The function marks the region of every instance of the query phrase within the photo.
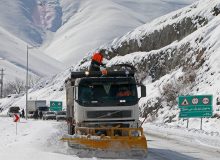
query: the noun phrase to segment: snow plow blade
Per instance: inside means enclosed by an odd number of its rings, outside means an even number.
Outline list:
[[[71,136],[71,135],[62,138],[62,140],[68,142],[68,144],[74,148],[81,149],[86,149],[100,152],[104,151],[104,153],[106,153],[106,151],[110,153],[119,153],[120,155],[124,155],[120,153],[125,153],[125,156],[136,157],[138,158],[147,156],[147,142],[145,137],[143,133],[143,129],[141,128],[85,128],[81,127],[76,129],[76,134]],[[97,133],[102,133],[101,135],[97,135]],[[105,156],[100,157],[104,157],[108,154],[105,154]],[[112,158],[112,154],[110,154],[111,156]]]

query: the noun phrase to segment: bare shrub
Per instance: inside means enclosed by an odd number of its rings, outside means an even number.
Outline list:
[[[16,78],[14,81],[8,82],[4,87],[4,91],[3,89],[4,96],[6,96],[10,94],[19,94],[23,91],[25,91],[25,82],[21,80]]]
[[[20,94],[22,90],[23,92],[25,89],[25,82],[21,80],[16,78],[15,81],[9,83],[9,88],[10,86],[13,90],[15,94]]]
[[[162,89],[163,89],[162,93],[163,97],[168,104],[168,105],[172,107],[173,106],[177,104],[177,97],[181,95],[186,95],[190,93],[190,90],[194,83],[196,78],[196,73],[194,69],[189,69],[188,71],[184,73],[185,74],[180,77],[179,77],[177,81],[173,82],[170,82],[164,85]]]
[[[29,75],[29,82],[28,86],[31,88],[41,79],[39,78],[34,77],[30,75]]]
[[[160,97],[155,97],[150,99],[146,102],[148,103],[143,104],[145,105],[141,107],[144,108],[143,113],[142,111],[141,117],[146,117],[144,118],[148,117],[148,121],[150,118],[153,122],[153,118],[154,120],[158,112],[158,110],[162,108],[161,99]]]
[[[187,85],[190,84],[194,82],[196,78],[196,74],[195,70],[190,70],[186,72],[185,73],[183,77],[183,83]]]
[[[163,96],[168,103],[177,104],[175,103],[174,103],[178,94],[178,92],[177,88],[174,84],[168,83],[164,85],[163,88]]]

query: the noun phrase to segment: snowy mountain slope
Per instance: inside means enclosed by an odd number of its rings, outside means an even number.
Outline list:
[[[219,114],[219,106],[216,105],[216,99],[219,95],[219,87],[218,81],[220,76],[219,65],[219,55],[220,45],[219,41],[220,35],[220,19],[218,15],[214,16],[212,11],[215,7],[219,8],[219,1],[200,1],[197,14],[195,12],[190,14],[195,17],[196,15],[205,16],[209,23],[196,31],[179,42],[175,42],[161,49],[148,52],[135,53],[121,57],[119,61],[118,57],[113,60],[121,63],[127,61],[126,63],[139,64],[146,65],[146,70],[142,70],[142,72],[146,71],[147,79],[145,83],[149,89],[148,92],[148,98],[142,100],[142,113],[148,115],[149,120],[156,120],[159,122],[170,122],[178,120],[178,116],[179,111],[176,105],[162,105],[157,101],[164,101],[163,95],[164,97],[164,86],[171,84],[171,88],[175,90],[178,89],[176,96],[186,94],[205,94],[214,95],[213,100],[214,114]],[[195,80],[181,87],[182,83],[179,79],[185,74],[192,74],[189,72],[194,72],[195,76]],[[165,66],[168,70],[164,73],[161,74],[155,82],[151,83],[153,78],[151,69],[163,72]],[[156,58],[153,66],[149,66],[147,62],[153,55],[154,57],[161,56]],[[169,60],[165,59],[166,54]],[[168,64],[174,65],[170,67]]]
[[[166,15],[156,19],[150,23],[143,25],[121,37],[115,39],[110,43],[103,45],[99,48],[95,49],[98,50],[102,48],[106,50],[106,56],[112,58],[116,56],[122,56],[133,52],[148,51],[157,50],[167,46],[173,43],[176,43],[199,29],[204,26],[217,16],[219,12],[218,5],[218,1],[212,1],[212,3],[206,4],[210,1],[208,0],[204,1],[200,1],[190,6],[172,13]],[[79,64],[76,68],[82,66],[84,62],[89,61],[90,57],[89,56],[84,58]],[[167,31],[166,29],[170,29]]]
[[[1,9],[0,20],[0,26],[21,39],[27,42],[34,44],[40,44],[42,43],[45,36],[45,34],[42,28],[38,26],[33,23],[33,15],[32,13],[35,9],[37,5],[36,0],[19,0],[21,1],[15,0],[9,0],[11,1],[5,0],[1,0],[0,11]]]
[[[141,26],[132,31],[129,32],[123,36],[115,39],[110,43],[105,44],[100,47],[106,49],[108,53],[108,56],[113,57],[117,55],[123,55],[138,51],[149,51],[161,48],[177,40],[181,40],[183,38],[196,30],[207,23],[206,17],[203,13],[208,9],[203,3],[198,8],[195,3],[194,5],[166,15],[156,19],[151,22]],[[90,58],[87,57],[83,62]],[[100,48],[96,48],[97,51]]]
[[[43,42],[46,37],[46,30],[54,30],[56,25],[59,23],[53,24],[57,17],[54,10],[55,6],[54,5],[46,10],[47,14],[43,11],[39,10],[43,8],[40,3],[36,0],[19,0],[21,1],[13,0],[2,0],[0,7],[1,12],[0,17],[0,56],[3,60],[0,61],[1,67],[5,69],[4,84],[17,78],[24,80],[26,75],[26,60],[27,44],[39,45]],[[32,77],[39,77],[50,75],[57,73],[67,67],[51,57],[46,56],[43,52],[36,48],[29,50],[29,70]],[[44,16],[48,16],[47,17],[46,21]]]
[[[183,1],[183,4],[170,4],[170,1],[164,2],[160,7],[161,11],[155,12],[153,16],[150,12],[146,12],[147,8],[141,6],[148,4],[155,7],[157,3],[145,0],[138,3],[130,1],[108,1],[104,2],[96,1],[84,1],[78,0],[74,1],[68,0],[23,0],[19,1],[15,0],[2,0],[0,7],[1,12],[0,17],[0,24],[1,32],[0,37],[1,41],[0,44],[1,48],[0,57],[4,59],[1,63],[2,67],[6,69],[6,74],[5,81],[7,82],[13,80],[14,78],[25,79],[25,74],[26,60],[25,56],[26,50],[25,42],[36,45],[44,43],[46,39],[54,45],[50,45],[49,50],[50,56],[59,60],[59,61],[65,59],[69,61],[68,65],[76,62],[88,52],[90,48],[96,47],[102,43],[110,40],[120,33],[121,34],[133,27],[143,23],[143,21],[150,20],[159,15],[176,9],[192,1],[192,0]],[[32,48],[30,58],[30,74],[41,76],[59,72],[63,67],[60,63],[42,55],[38,56],[39,62],[32,59],[37,57],[34,52],[40,51]],[[120,20],[126,18],[128,20],[123,22]],[[62,37],[70,37],[65,39],[65,44]],[[58,30],[58,31],[53,39],[53,34]],[[137,14],[135,10],[141,10],[137,12]],[[100,13],[104,13],[101,17]],[[110,29],[112,33],[108,33]],[[95,38],[97,41],[91,40]],[[146,13],[143,15],[140,13]],[[47,66],[46,63],[50,63]],[[46,70],[41,68],[47,68]]]
[[[143,0],[139,1],[127,0],[122,0],[118,1],[114,0],[92,0],[94,1],[78,0],[74,1],[68,0],[60,0],[60,6],[62,6],[62,20],[63,24],[53,36],[45,43],[45,53],[56,58],[57,59],[70,65],[75,64],[85,56],[92,49],[96,48],[102,44],[110,41],[114,38],[122,35],[128,31],[136,27],[152,20],[157,17],[169,12],[185,6],[193,2],[195,0],[183,0],[176,2],[172,0],[168,0],[164,1],[160,0]]]
[[[26,69],[27,43],[26,43],[13,35],[7,31],[1,28],[0,29],[0,58],[3,60],[0,60],[1,66],[1,68],[4,68],[6,76],[4,78],[4,82],[8,83],[6,82],[12,81],[16,78],[22,79],[24,80],[25,79]],[[29,73],[34,77],[40,77],[54,74],[59,72],[65,68],[65,66],[59,62],[44,54],[43,52],[36,48],[32,49],[29,49]]]
[[[56,32],[57,29],[61,26],[62,22],[62,9],[59,4],[59,0],[19,0],[21,1],[15,0],[3,0],[1,1],[0,10],[1,10],[0,21],[1,22],[0,26],[21,39],[31,44],[42,44],[47,37],[47,32],[51,31],[52,32]]]
[[[44,44],[42,50],[53,58],[71,65],[76,63],[90,51],[91,49],[96,48],[102,44],[107,42],[118,36],[122,35],[128,31],[159,16],[182,7],[196,0],[182,0],[178,2],[171,0],[161,1],[163,0],[142,0],[140,1],[124,0],[117,1],[113,0],[107,0],[101,1],[95,0],[91,1],[83,0],[77,0],[73,1],[69,0],[23,0],[19,1],[15,0],[3,0],[0,7],[1,12],[0,19],[1,24],[0,26],[17,37],[31,44]]]

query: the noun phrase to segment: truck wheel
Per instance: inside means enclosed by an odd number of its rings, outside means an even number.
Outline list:
[[[73,135],[75,132],[74,128],[76,127],[72,126],[74,125],[68,124],[68,134]]]

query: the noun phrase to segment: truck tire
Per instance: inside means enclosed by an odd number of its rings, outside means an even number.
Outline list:
[[[68,124],[68,133],[69,135],[73,135],[75,132],[74,128],[76,127],[71,124]]]

